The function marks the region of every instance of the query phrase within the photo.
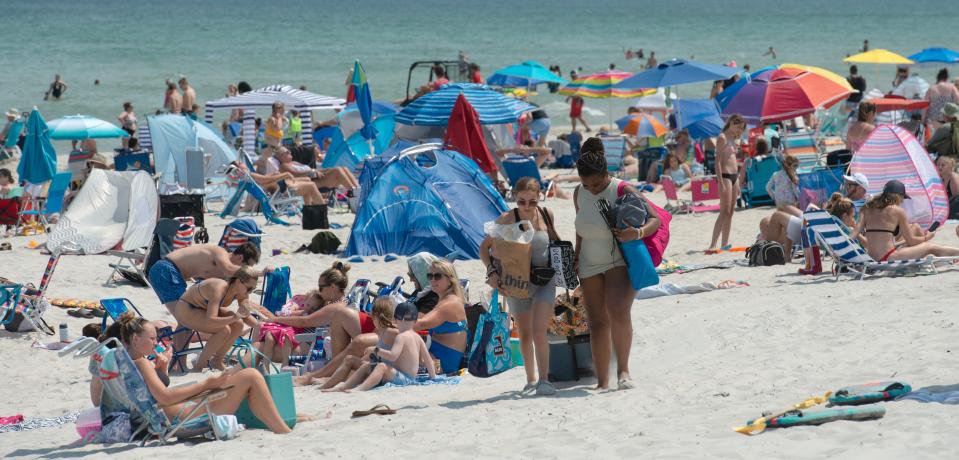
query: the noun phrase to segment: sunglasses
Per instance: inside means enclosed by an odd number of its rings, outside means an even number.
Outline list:
[[[331,284],[319,284],[318,287],[319,290],[321,290],[327,287],[331,286]]]
[[[438,281],[442,279],[447,275],[440,273],[428,273],[427,276],[428,279]]]
[[[539,200],[526,200],[518,199],[516,202],[518,206],[534,206],[538,205]]]

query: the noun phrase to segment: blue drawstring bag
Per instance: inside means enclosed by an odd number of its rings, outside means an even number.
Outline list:
[[[478,319],[471,346],[469,350],[468,371],[473,376],[484,378],[493,376],[512,368],[511,350],[509,345],[510,335],[509,317],[499,306],[498,290],[494,290],[491,299],[488,312],[481,314]]]
[[[653,264],[646,243],[642,240],[634,240],[621,243],[621,247],[624,258],[626,262],[631,285],[634,290],[639,290],[651,286],[659,284],[659,277]]]

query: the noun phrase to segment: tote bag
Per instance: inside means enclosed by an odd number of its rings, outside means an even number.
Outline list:
[[[268,358],[249,344],[244,344],[234,348],[234,352],[241,367],[247,367],[245,361],[239,357],[239,350],[246,350],[254,360],[262,360],[262,372],[275,406],[280,416],[291,429],[295,426],[297,418],[295,401],[293,391],[293,381],[291,372],[280,372],[276,365]],[[257,428],[262,429],[268,429],[267,425],[255,416],[249,407],[248,400],[244,398],[235,414],[238,422],[251,429]]]
[[[474,376],[484,378],[493,376],[512,368],[512,361],[511,350],[509,344],[510,337],[509,316],[500,309],[499,303],[498,290],[494,290],[491,298],[489,311],[480,315],[470,349],[467,371]]]

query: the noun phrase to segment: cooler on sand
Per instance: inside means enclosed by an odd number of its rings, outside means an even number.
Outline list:
[[[550,350],[549,377],[551,382],[570,381],[578,381],[581,376],[592,374],[592,363],[591,348],[589,340],[589,333],[576,336],[562,337],[552,335],[548,336]]]

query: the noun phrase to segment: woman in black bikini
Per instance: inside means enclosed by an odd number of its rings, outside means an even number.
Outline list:
[[[949,219],[959,219],[959,176],[955,171],[956,163],[955,158],[944,156],[940,156],[936,161],[937,168],[942,182],[946,192],[949,203]],[[956,233],[959,234],[959,228]]]
[[[890,180],[884,187],[883,192],[866,203],[862,209],[860,219],[853,233],[852,238],[864,233],[869,235],[866,247],[868,254],[878,261],[916,259],[931,255],[940,257],[959,256],[959,249],[927,243],[935,237],[935,232],[928,232],[917,236],[909,224],[906,212],[900,205],[904,199],[909,199],[904,184],[897,180]],[[896,239],[899,235],[905,240],[906,246],[896,247]]]
[[[240,267],[229,281],[215,278],[207,279],[188,288],[178,301],[174,310],[174,316],[180,325],[202,333],[211,334],[193,367],[193,372],[200,372],[208,366],[221,370],[225,369],[224,358],[243,331],[243,322],[250,316],[246,304],[250,292],[257,287],[259,273],[245,265]],[[232,312],[228,308],[235,300],[241,307],[237,313]]]
[[[746,127],[745,119],[740,114],[733,114],[728,118],[722,131],[717,139],[716,149],[717,153],[716,166],[716,173],[719,177],[717,182],[720,199],[720,209],[713,230],[711,242],[707,253],[714,253],[730,249],[729,238],[733,213],[739,190],[738,186],[739,170],[736,155],[736,142],[742,135]],[[722,234],[722,247],[717,249],[717,243]]]

